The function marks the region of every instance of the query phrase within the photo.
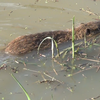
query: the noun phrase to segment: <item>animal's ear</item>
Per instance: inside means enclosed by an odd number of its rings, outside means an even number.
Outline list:
[[[90,29],[87,29],[86,31],[86,35],[89,35],[90,33]]]

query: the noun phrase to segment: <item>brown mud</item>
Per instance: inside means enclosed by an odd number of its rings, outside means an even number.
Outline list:
[[[72,31],[71,29],[66,31],[62,30],[52,31],[37,33],[38,34],[32,34],[21,36],[16,38],[12,41],[6,46],[5,52],[8,53],[15,55],[18,55],[25,54],[32,51],[37,49],[42,40],[47,37],[53,37],[55,41],[59,44],[60,44],[67,41],[72,39]],[[79,26],[75,28],[75,39],[82,39],[84,36],[85,33],[87,37],[88,36],[92,36],[98,33],[100,33],[100,20],[97,21],[89,22],[85,24],[84,23],[79,25]],[[46,40],[42,43],[41,48],[42,49],[44,49],[49,48],[51,43],[50,40]]]

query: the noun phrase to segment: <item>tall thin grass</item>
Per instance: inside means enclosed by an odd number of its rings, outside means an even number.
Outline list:
[[[23,86],[21,84],[14,76],[12,73],[11,75],[13,78],[18,84],[24,92],[27,98],[27,100],[31,100],[27,92]]]
[[[74,52],[74,40],[75,36],[74,38],[75,30],[74,32],[75,24],[75,17],[73,17],[72,24],[72,58],[74,58],[75,57]]]

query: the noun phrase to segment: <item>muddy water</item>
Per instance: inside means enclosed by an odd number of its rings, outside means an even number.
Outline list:
[[[97,19],[99,17],[96,15],[90,15],[86,12],[81,11],[80,8],[84,8],[85,10],[89,10],[96,14],[100,15],[99,14],[100,1],[98,0],[94,2],[93,0],[58,0],[58,2],[54,2],[53,0],[47,0],[48,2],[49,3],[45,3],[46,0],[38,0],[38,2],[35,1],[37,0],[9,0],[9,2],[6,0],[1,0],[0,3],[0,65],[5,64],[6,64],[7,68],[0,70],[0,100],[2,99],[7,100],[27,100],[26,96],[22,90],[10,75],[11,73],[15,74],[14,75],[27,91],[31,98],[31,100],[68,100],[86,100],[93,97],[100,95],[100,91],[99,86],[100,82],[99,77],[99,73],[100,72],[96,73],[96,69],[88,70],[81,73],[77,74],[70,78],[67,77],[68,72],[64,71],[61,71],[61,67],[60,65],[53,62],[52,63],[51,56],[51,52],[50,50],[42,51],[43,55],[41,57],[37,56],[35,51],[32,52],[32,53],[21,56],[18,57],[5,54],[3,49],[4,49],[8,42],[9,42],[15,38],[15,37],[27,34],[33,34],[39,32],[54,30],[61,30],[69,28],[71,28],[71,20],[73,16],[75,16],[76,24],[76,25]],[[100,49],[99,47],[94,46],[94,47],[87,49],[83,52],[87,53],[90,59],[95,59],[95,60],[99,59],[97,57],[99,53]],[[37,81],[41,81],[45,78],[50,80],[50,78],[41,72],[45,72],[44,71],[48,72],[49,76],[57,78],[55,82],[47,83],[41,83],[41,84]],[[98,64],[95,62],[84,60],[76,60],[75,62],[77,66],[80,64],[85,64],[89,63],[94,65]],[[11,68],[17,68],[18,72],[19,73],[13,73]],[[54,74],[53,67],[57,71],[58,75]],[[62,61],[66,62],[67,57]],[[70,88],[72,88],[73,92],[70,91]],[[22,63],[26,61],[26,64]],[[61,62],[62,60],[63,59],[59,60]],[[99,62],[98,65],[99,67]],[[26,68],[27,70],[24,69]]]

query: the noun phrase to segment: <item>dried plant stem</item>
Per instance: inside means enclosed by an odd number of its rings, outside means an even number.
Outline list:
[[[59,53],[58,45],[56,41],[51,37],[47,37],[43,39],[39,45],[37,50],[37,54],[39,54],[39,51],[40,47],[45,40],[50,39],[51,41],[51,45],[52,49],[51,47],[52,54],[52,58],[54,58],[54,44],[55,44],[57,52],[57,55],[60,56]]]
[[[64,82],[62,82],[49,75],[44,72],[43,74],[52,79],[53,80],[54,80],[62,84],[64,84]]]
[[[86,60],[94,62],[98,62],[99,64],[100,61],[98,60],[90,59],[84,58],[80,58],[78,59]]]

